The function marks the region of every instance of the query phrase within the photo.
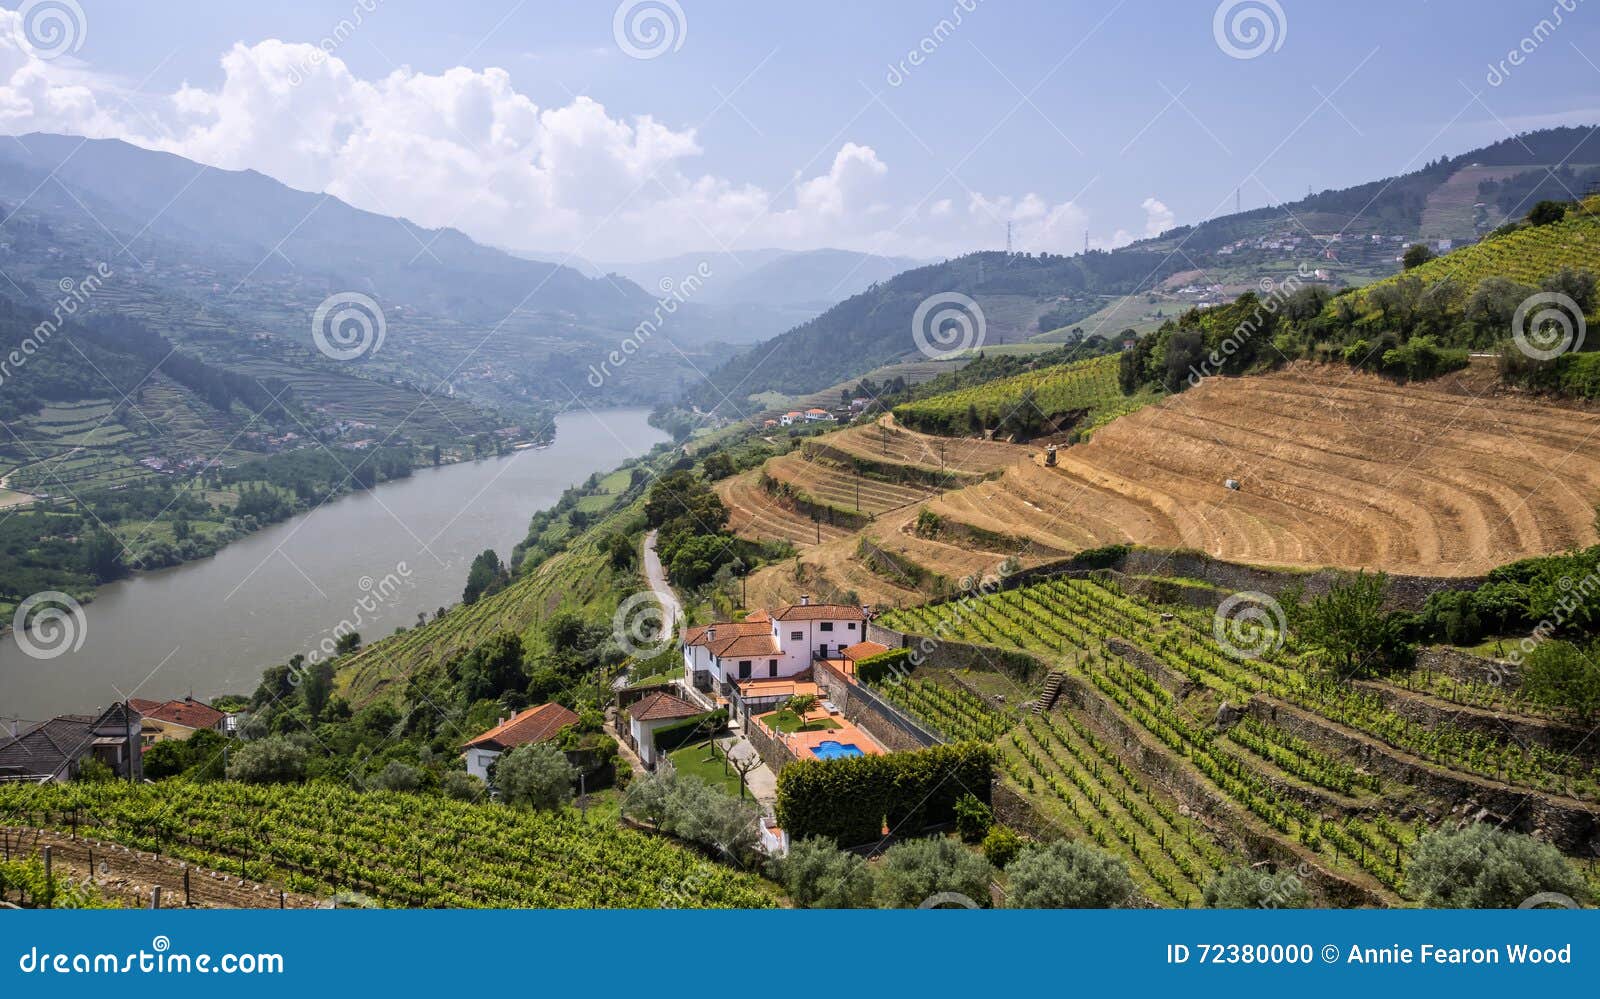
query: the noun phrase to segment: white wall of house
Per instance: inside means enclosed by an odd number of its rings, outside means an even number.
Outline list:
[[[481,779],[487,784],[489,780],[488,767],[501,755],[498,751],[476,748],[468,748],[464,754],[468,773]]]

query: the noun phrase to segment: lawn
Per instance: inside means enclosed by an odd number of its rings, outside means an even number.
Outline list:
[[[697,742],[669,753],[668,757],[679,775],[692,776],[735,797],[739,797],[741,788],[738,774],[729,766],[725,766],[719,748],[715,759],[710,758],[712,749],[707,743]]]
[[[784,709],[765,715],[759,719],[769,726],[784,733],[792,733],[798,731],[817,731],[837,729],[839,725],[830,718],[817,719],[803,724],[801,719],[791,710]]]

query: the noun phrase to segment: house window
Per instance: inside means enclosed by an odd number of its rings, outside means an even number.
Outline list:
[[[771,659],[769,662],[769,677],[776,677],[778,674],[778,659]]]
[[[856,630],[856,622],[851,622],[847,624],[847,630]]]
[[[833,622],[829,621],[825,621],[820,623],[820,630],[824,632],[829,632],[834,631]]]
[[[793,641],[804,641],[804,634],[800,631],[794,631],[790,633],[790,639]]]
[[[748,660],[739,661],[738,670],[739,679],[750,679],[752,671],[752,661]]]

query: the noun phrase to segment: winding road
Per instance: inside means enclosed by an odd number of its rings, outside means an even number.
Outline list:
[[[664,615],[670,626],[675,627],[683,614],[683,608],[668,582],[667,577],[656,550],[657,531],[653,529],[646,534],[644,541],[643,564],[648,583],[662,606]]]

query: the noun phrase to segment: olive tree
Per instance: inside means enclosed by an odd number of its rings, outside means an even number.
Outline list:
[[[305,749],[281,736],[273,736],[246,743],[232,752],[226,775],[231,780],[260,784],[297,782],[305,778],[307,755]]]
[[[1136,889],[1123,860],[1084,843],[1059,840],[1025,848],[1008,869],[1008,907],[1023,909],[1094,908],[1114,908],[1129,905],[1136,896]]]
[[[1584,880],[1555,847],[1525,835],[1507,832],[1482,823],[1461,830],[1431,833],[1418,840],[1406,881],[1424,906],[1438,908],[1516,908],[1535,895],[1552,891],[1578,900],[1584,893]]]
[[[876,873],[874,896],[878,906],[886,908],[917,908],[942,893],[963,896],[975,905],[987,906],[993,869],[985,858],[962,847],[959,842],[943,837],[902,841],[885,852]]]
[[[497,760],[495,773],[496,783],[504,799],[508,804],[539,809],[555,809],[567,803],[573,798],[573,785],[579,775],[577,769],[570,764],[560,749],[547,743],[515,747]]]
[[[1301,879],[1292,872],[1274,873],[1250,867],[1232,867],[1216,874],[1204,888],[1204,903],[1207,907],[1223,909],[1276,908],[1306,908],[1310,899]]]
[[[830,909],[871,908],[874,890],[873,877],[868,864],[862,858],[840,849],[830,841],[822,838],[809,837],[791,845],[788,855],[776,864],[777,878],[796,905],[803,908]]]

